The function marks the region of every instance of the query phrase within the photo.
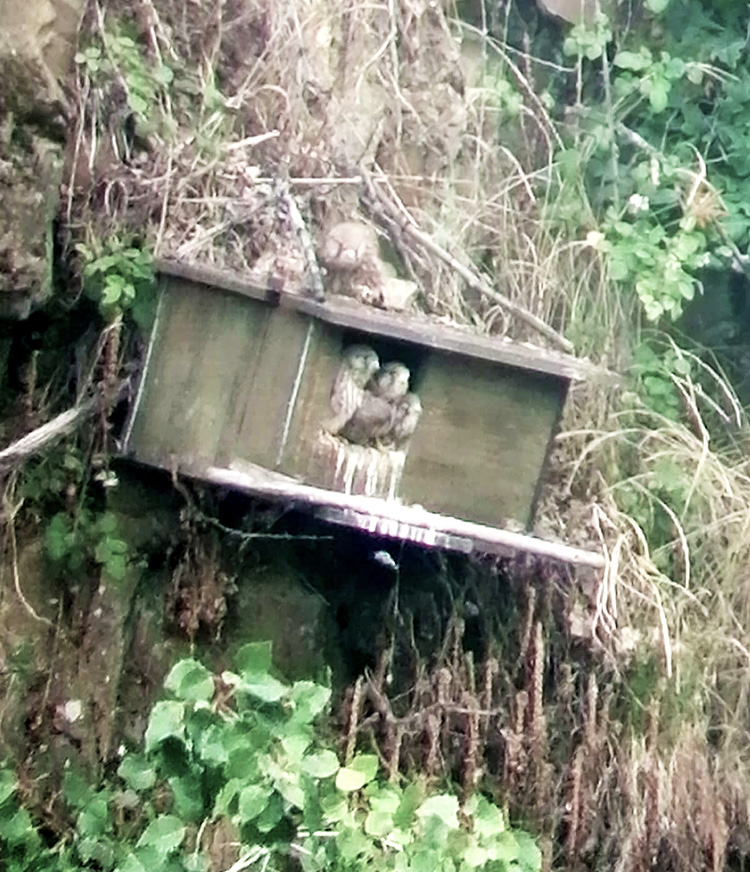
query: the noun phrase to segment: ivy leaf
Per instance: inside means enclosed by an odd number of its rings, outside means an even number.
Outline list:
[[[243,781],[237,778],[230,778],[224,785],[219,792],[214,803],[213,814],[214,817],[225,816],[230,816],[231,812],[231,805],[242,789]]]
[[[165,679],[164,686],[180,699],[195,702],[209,702],[214,694],[214,683],[212,675],[202,664],[191,658],[186,658],[177,662]]]
[[[92,838],[98,837],[111,829],[108,804],[108,795],[103,791],[91,798],[77,817],[77,831],[82,836]]]
[[[14,773],[8,769],[2,769],[0,772],[0,806],[2,806],[10,797],[14,795],[16,788],[16,781]]]
[[[492,839],[507,829],[502,811],[483,797],[479,797],[476,811],[474,815],[474,830],[477,836],[483,840],[488,840]]]
[[[281,744],[284,750],[289,757],[291,762],[298,764],[301,762],[305,752],[312,742],[312,736],[305,732],[298,732],[281,738]]]
[[[358,829],[351,829],[343,832],[337,839],[337,847],[341,857],[346,861],[354,861],[366,854],[372,853],[372,842]],[[430,872],[440,867],[438,863],[431,868]],[[362,863],[360,868],[364,868],[366,864]]]
[[[484,866],[487,861],[490,857],[490,853],[488,850],[477,845],[471,845],[463,852],[462,856],[464,861],[469,867],[474,868]]]
[[[334,774],[339,770],[339,762],[335,753],[329,750],[324,751],[304,757],[301,762],[301,767],[302,771],[314,778],[320,779],[329,777]]]
[[[18,808],[12,816],[7,820],[0,820],[0,839],[4,840],[10,845],[20,845],[27,841],[29,837],[29,832],[35,832],[29,813],[23,808]]]
[[[307,798],[305,792],[298,779],[290,774],[283,774],[275,779],[275,786],[278,791],[286,802],[295,807],[304,810]]]
[[[398,811],[402,801],[402,796],[400,792],[390,787],[382,787],[371,784],[366,791],[370,801],[370,806],[372,810],[393,815]]]
[[[519,857],[519,845],[515,835],[513,832],[506,830],[493,840],[489,848],[493,860],[498,860],[503,863],[508,864],[516,862]]]
[[[222,765],[228,761],[229,757],[229,751],[226,745],[226,730],[220,726],[212,724],[201,732],[198,738],[197,743],[199,754],[202,760],[209,765],[217,766]]]
[[[167,779],[174,798],[174,805],[173,809],[180,817],[184,821],[191,823],[199,822],[204,815],[204,806],[200,780],[195,774],[190,773],[182,777],[174,777]]]
[[[147,753],[153,750],[170,737],[182,738],[184,734],[184,704],[174,701],[160,701],[155,704],[151,712],[144,739],[145,749]]]
[[[298,681],[293,684],[289,697],[295,707],[294,720],[309,723],[319,714],[325,710],[331,697],[331,690],[327,688],[309,681]]]
[[[542,865],[542,859],[541,850],[532,836],[528,833],[522,830],[515,830],[515,836],[518,847],[518,855],[517,862],[523,872],[539,872]]]
[[[649,101],[652,109],[657,114],[662,112],[667,106],[669,97],[670,85],[668,81],[661,77],[657,77],[652,81],[648,90]]]
[[[126,755],[122,760],[118,768],[117,773],[133,791],[139,792],[150,789],[156,783],[156,773],[153,767],[140,755],[132,753]]]
[[[418,817],[424,820],[431,817],[436,817],[440,819],[445,826],[453,829],[457,829],[459,825],[458,820],[458,810],[459,806],[457,797],[447,794],[440,794],[428,798],[419,808],[416,813]]]
[[[254,785],[249,785],[240,792],[238,806],[239,813],[244,821],[249,821],[258,817],[266,808],[273,791],[270,786]]]
[[[180,819],[172,815],[164,814],[154,819],[142,834],[137,843],[137,847],[144,847],[151,846],[162,856],[166,856],[176,850],[182,843],[186,830]]]
[[[71,521],[67,514],[63,512],[56,513],[47,526],[44,539],[46,551],[51,560],[57,562],[63,559],[69,551],[69,543],[67,538],[71,531]]]
[[[336,787],[340,790],[347,792],[358,790],[375,777],[378,767],[378,758],[374,755],[358,754],[351,762],[349,766],[340,768],[336,777]]]
[[[136,114],[146,117],[148,110],[148,102],[141,96],[132,91],[128,95],[127,100],[130,110]]]
[[[237,652],[234,658],[235,665],[239,673],[259,673],[268,672],[272,665],[272,644],[269,640],[262,642],[254,642],[243,645]]]
[[[255,821],[255,825],[259,832],[264,833],[270,832],[279,822],[283,816],[283,808],[281,799],[275,792],[271,797],[267,806],[261,814]]]
[[[613,61],[615,66],[624,69],[635,71],[641,71],[651,65],[652,61],[651,53],[646,49],[642,49],[638,52],[626,51],[621,51],[617,53]]]
[[[112,555],[106,562],[103,567],[104,572],[115,582],[123,580],[127,574],[128,566],[127,559],[122,555]]]
[[[393,829],[393,815],[387,813],[375,811],[370,811],[366,817],[364,829],[367,834],[374,837],[379,838],[387,836]]]
[[[243,677],[237,687],[238,690],[246,692],[264,702],[276,702],[283,698],[288,692],[288,686],[266,673],[253,674],[243,673]]]

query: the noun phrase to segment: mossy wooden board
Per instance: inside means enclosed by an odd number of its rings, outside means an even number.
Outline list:
[[[239,456],[268,467],[275,466],[291,389],[297,372],[300,346],[310,319],[290,312],[284,319],[270,318],[274,311],[269,304],[220,290],[210,293],[201,285],[182,280],[163,280],[159,313],[139,405],[127,446],[128,453],[144,461],[168,466],[170,458],[188,462],[204,461],[225,462]]]
[[[530,522],[538,483],[552,434],[561,410],[567,386],[564,381],[454,354],[430,351],[420,365],[414,387],[422,400],[423,414],[410,445],[401,484],[403,494],[409,503],[418,503],[435,511],[488,524],[501,525],[509,518],[526,524]]]

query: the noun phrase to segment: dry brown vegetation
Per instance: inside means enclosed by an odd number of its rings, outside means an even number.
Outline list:
[[[497,292],[573,340],[578,352],[622,372],[638,325],[633,303],[619,297],[608,282],[606,265],[584,239],[569,237],[548,219],[550,206],[562,186],[554,155],[561,136],[542,99],[535,60],[456,22],[452,5],[400,0],[371,4],[318,0],[194,2],[184,0],[144,0],[90,6],[81,40],[105,47],[118,27],[130,28],[146,51],[146,70],[166,65],[175,73],[169,88],[155,87],[134,137],[121,138],[132,118],[125,104],[133,73],[114,58],[116,75],[78,68],[66,219],[73,242],[134,233],[163,254],[280,278],[290,290],[304,285],[305,260],[297,233],[280,207],[280,191],[287,185],[314,242],[335,222],[354,218],[374,223],[400,274],[419,283],[421,308],[483,331],[541,343],[544,339],[500,302],[470,289],[454,268],[400,229],[367,190],[363,169],[395,210],[461,263],[485,274]],[[743,439],[744,418],[727,383],[704,366],[700,383],[679,380],[685,424],[657,417],[609,386],[592,385],[574,393],[558,443],[542,518],[546,530],[606,551],[604,577],[564,576],[549,566],[511,565],[485,572],[475,587],[484,622],[479,655],[469,656],[461,617],[449,618],[441,651],[428,656],[395,630],[384,647],[381,670],[352,687],[342,726],[347,756],[357,742],[374,741],[393,777],[415,768],[429,778],[450,774],[469,792],[479,786],[505,798],[516,819],[532,821],[546,841],[548,864],[579,868],[720,870],[750,849],[749,587],[750,471],[731,445]],[[680,469],[680,513],[660,496],[666,461]],[[511,113],[499,82],[508,82],[520,108]],[[641,513],[623,512],[623,493],[635,494]],[[384,680],[394,662],[401,667],[393,687]],[[555,73],[576,80],[574,68]]]

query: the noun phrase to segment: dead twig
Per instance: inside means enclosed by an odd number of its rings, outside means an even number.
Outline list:
[[[460,275],[463,280],[474,290],[492,300],[551,341],[559,348],[567,352],[572,352],[574,348],[572,343],[535,315],[512,301],[504,295],[490,287],[487,281],[477,273],[462,264],[413,223],[404,219],[403,215],[374,182],[373,178],[365,168],[360,168],[369,198],[369,204],[373,211],[398,224],[401,231],[423,247],[427,249]]]

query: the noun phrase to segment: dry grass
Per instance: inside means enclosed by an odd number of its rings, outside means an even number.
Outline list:
[[[483,662],[474,664],[463,649],[463,625],[452,618],[441,654],[428,661],[408,646],[410,671],[397,699],[382,683],[400,640],[385,651],[381,674],[353,688],[343,727],[347,758],[369,727],[391,775],[416,765],[429,775],[449,771],[470,792],[477,784],[502,792],[517,817],[534,821],[549,845],[548,862],[564,857],[568,868],[718,870],[750,848],[750,596],[750,470],[729,443],[745,441],[745,421],[729,385],[693,356],[693,378],[674,378],[684,413],[680,424],[633,404],[617,389],[594,386],[572,394],[542,512],[546,526],[567,539],[604,548],[609,562],[603,578],[562,576],[553,566],[513,566],[502,569],[518,604],[515,630],[506,615],[503,636],[513,639],[499,652],[496,602],[482,599],[488,622]],[[176,74],[171,89],[156,89],[145,140],[128,156],[117,149],[128,70],[107,76],[79,71],[74,145],[70,157],[68,224],[74,241],[130,232],[146,238],[158,252],[246,271],[273,268],[293,288],[304,270],[298,239],[279,208],[278,179],[287,179],[314,240],[342,218],[374,219],[358,173],[363,166],[425,233],[462,263],[484,271],[497,291],[574,340],[576,350],[621,372],[638,335],[635,306],[613,290],[598,252],[551,221],[551,208],[564,189],[554,157],[559,135],[536,91],[533,64],[450,19],[450,7],[402,0],[371,4],[322,0],[194,2],[182,0],[143,0],[89,8],[84,39],[98,44],[124,20],[147,49],[146,70],[166,63]],[[418,281],[422,308],[492,333],[541,342],[540,337],[501,305],[469,290],[456,271],[385,221],[378,228],[402,274]],[[499,80],[511,83],[522,108],[514,115],[500,97]],[[501,597],[494,569],[486,584]]]

